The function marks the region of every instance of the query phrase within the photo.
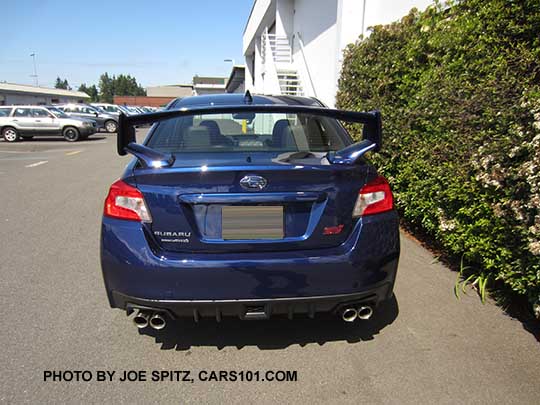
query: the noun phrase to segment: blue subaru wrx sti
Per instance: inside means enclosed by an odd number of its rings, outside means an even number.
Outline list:
[[[135,313],[134,322],[140,328],[163,329],[169,320],[184,317],[195,319],[237,317],[247,320],[284,316],[293,318],[331,313],[349,322],[358,319],[369,319],[380,302],[392,298],[399,256],[398,217],[393,207],[393,196],[387,181],[366,161],[365,153],[381,148],[381,118],[378,112],[356,112],[328,109],[316,99],[298,97],[250,95],[247,91],[245,95],[235,94],[190,97],[173,101],[163,112],[119,117],[118,148],[119,155],[130,153],[136,157],[128,165],[121,179],[112,184],[105,202],[101,238],[101,263],[110,306]],[[355,123],[363,127],[363,139],[355,144],[340,122]],[[135,142],[135,126],[154,123],[142,145]]]

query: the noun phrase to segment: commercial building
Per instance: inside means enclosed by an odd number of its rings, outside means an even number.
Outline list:
[[[177,98],[189,97],[194,95],[226,93],[226,84],[227,78],[221,77],[208,77],[195,75],[192,84],[182,84],[170,85],[152,86],[146,88],[147,96],[114,96],[114,104],[121,104],[160,107],[167,105],[171,101]]]
[[[175,85],[167,85],[146,87],[147,96],[115,96],[113,101],[115,104],[141,106],[162,107],[167,105],[171,101],[175,99],[194,95],[193,85],[189,84],[177,84]]]
[[[194,91],[193,84],[179,84],[177,85],[166,85],[158,86],[146,87],[147,97],[169,97],[174,98],[192,96]]]
[[[167,105],[171,101],[177,97],[159,97],[137,96],[113,96],[113,103],[119,105],[143,106],[158,107],[163,107]]]
[[[399,19],[414,7],[422,9],[431,4],[430,0],[255,0],[243,34],[243,53],[246,61],[245,80],[246,88],[258,93],[290,95],[303,95],[316,97],[329,106],[334,106],[338,80],[343,59],[343,51],[348,44],[356,42],[361,34],[367,35],[369,26],[388,23]]]
[[[64,103],[80,103],[87,102],[91,99],[86,93],[77,91],[59,89],[17,84],[2,82],[0,85],[0,105],[40,105]]]
[[[231,73],[226,83],[225,88],[226,93],[245,93],[245,65],[234,65],[231,71]]]
[[[225,93],[226,85],[225,87],[227,78],[223,77],[205,77],[197,75],[193,77],[193,83],[194,91],[195,95],[214,94]]]

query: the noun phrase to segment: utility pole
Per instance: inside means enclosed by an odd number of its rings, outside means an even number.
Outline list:
[[[36,67],[35,52],[29,55],[33,58],[33,64],[34,74],[30,76],[34,78],[35,85],[37,86],[39,85],[38,80],[37,69]]]

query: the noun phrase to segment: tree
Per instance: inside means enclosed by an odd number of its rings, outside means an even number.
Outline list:
[[[71,90],[72,88],[70,87],[68,82],[67,79],[62,80],[59,76],[58,78],[57,76],[55,84],[55,88],[60,89]]]
[[[120,74],[117,76],[109,76],[107,72],[106,72],[100,76],[99,87],[99,99],[104,102],[112,103],[114,96],[146,96],[146,92],[144,88],[137,83],[136,78],[129,75]]]
[[[88,94],[94,102],[99,101],[113,104],[114,96],[146,96],[146,91],[139,83],[138,85],[136,78],[130,75],[120,74],[117,76],[111,76],[106,72],[100,76],[98,87],[99,87],[99,91],[95,85],[87,86],[84,83],[79,86],[79,91],[82,91]],[[57,88],[63,88],[58,86],[67,85],[67,81],[63,81],[57,77]]]
[[[91,102],[98,102],[99,98],[98,91],[95,85],[87,86],[84,83],[79,86],[78,91],[83,92],[90,96]]]
[[[99,85],[99,99],[104,102],[109,103],[113,103],[113,97],[115,93],[114,88],[114,78],[109,77],[108,73],[106,72],[100,76]]]
[[[99,101],[99,97],[98,90],[96,86],[97,85],[93,85],[88,88],[88,94],[90,95],[92,103],[93,102],[97,102]]]
[[[114,94],[121,96],[145,96],[146,92],[143,87],[138,84],[135,78],[130,75],[119,74],[118,77],[113,77],[114,89]]]

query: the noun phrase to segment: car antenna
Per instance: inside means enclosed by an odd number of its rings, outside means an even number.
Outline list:
[[[244,102],[245,104],[249,104],[253,103],[253,99],[251,94],[249,90],[246,90],[244,97]]]

